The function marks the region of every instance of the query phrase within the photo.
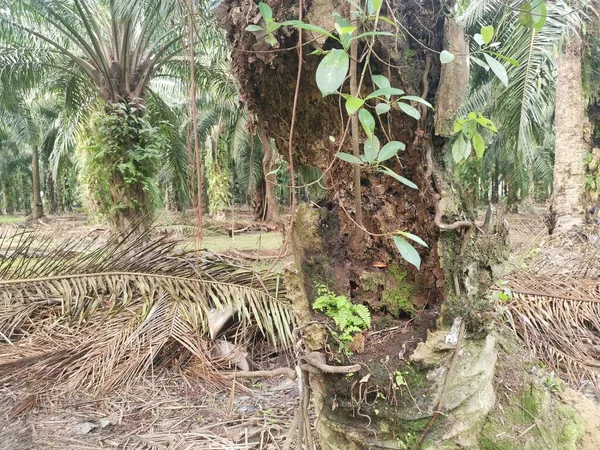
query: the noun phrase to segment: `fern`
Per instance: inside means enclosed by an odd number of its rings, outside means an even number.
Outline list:
[[[370,328],[371,324],[371,316],[368,308],[364,305],[353,305],[346,296],[340,295],[336,295],[322,284],[315,284],[318,295],[313,304],[313,309],[322,312],[334,322],[338,331],[334,333],[334,337],[339,341],[340,347],[346,354],[350,354],[348,345],[353,339],[353,335]]]

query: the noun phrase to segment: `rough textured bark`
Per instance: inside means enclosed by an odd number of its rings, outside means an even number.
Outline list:
[[[583,225],[585,217],[584,202],[584,157],[587,150],[584,138],[584,112],[582,82],[582,58],[581,41],[578,36],[573,36],[568,43],[558,61],[558,72],[556,94],[555,125],[556,133],[554,178],[553,189],[552,212],[555,216],[555,232],[566,232],[576,227]]]
[[[32,188],[33,192],[32,199],[33,204],[32,207],[32,214],[34,219],[38,219],[44,217],[44,213],[42,199],[41,197],[40,184],[39,157],[37,151],[33,150],[32,153]]]
[[[375,130],[381,141],[398,140],[408,145],[397,160],[389,160],[389,167],[419,185],[419,190],[410,189],[387,175],[364,168],[361,173],[363,219],[367,234],[354,224],[354,167],[334,159],[337,150],[353,153],[350,138],[339,148],[348,118],[341,115],[338,97],[322,97],[315,83],[315,72],[321,57],[305,56],[297,107],[293,154],[295,164],[308,164],[327,171],[327,197],[316,208],[303,204],[294,212],[293,243],[296,265],[287,273],[288,292],[300,323],[311,321],[310,302],[315,298],[315,282],[323,283],[337,293],[370,307],[375,328],[398,330],[386,339],[358,338],[352,362],[361,363],[365,369],[352,378],[335,375],[311,375],[319,435],[323,449],[411,448],[427,428],[429,442],[454,441],[470,448],[476,444],[476,430],[493,404],[494,396],[491,383],[496,355],[493,339],[485,338],[483,314],[490,306],[486,296],[494,268],[503,256],[498,244],[504,236],[499,227],[490,225],[486,234],[467,226],[444,225],[472,218],[449,171],[443,167],[446,139],[436,136],[431,112],[418,121],[398,111],[392,111]],[[225,0],[217,10],[233,44],[233,68],[240,83],[241,95],[251,111],[264,119],[267,131],[283,149],[287,144],[298,64],[296,49],[297,31],[282,28],[277,34],[281,51],[272,52],[260,37],[245,31],[249,23],[262,24],[256,4],[250,0]],[[415,38],[378,37],[369,69],[374,74],[386,74],[393,86],[434,103],[440,82],[440,61],[419,43],[440,51],[444,43],[444,17],[439,14],[441,2],[393,1],[383,14],[397,17]],[[430,334],[437,324],[450,326],[457,317],[463,318],[470,336],[459,349],[437,356],[422,348],[411,362],[408,358],[420,342],[433,340],[439,345],[448,331],[440,331],[435,339]],[[389,234],[396,229],[417,234],[429,244],[429,248],[418,247],[422,260],[420,272],[402,260]],[[304,20],[329,30],[334,28],[332,11],[349,17],[349,4],[330,0],[308,1]],[[316,324],[302,330],[307,350],[326,350],[328,334]],[[298,19],[298,2],[290,0],[269,0],[276,21]],[[315,47],[330,48],[336,44],[308,33],[306,55]],[[442,403],[445,416],[429,431],[427,427]],[[367,74],[360,93],[363,97],[374,89]],[[406,377],[406,387],[395,380],[396,374]],[[464,382],[469,373],[475,374],[470,383]],[[365,61],[359,59],[359,73]]]
[[[56,193],[54,180],[52,174],[50,170],[47,170],[46,175],[46,198],[48,206],[48,210],[49,214],[56,214],[58,209],[56,198]]]
[[[265,126],[261,118],[259,119],[258,134],[263,146],[263,160],[262,164],[265,181],[265,210],[261,215],[260,219],[269,222],[279,225],[281,220],[278,206],[275,194],[275,174],[273,173],[274,153],[270,142],[268,136],[265,131]]]

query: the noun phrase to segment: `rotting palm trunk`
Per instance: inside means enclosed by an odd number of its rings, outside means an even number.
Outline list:
[[[37,151],[34,148],[32,151],[32,188],[33,192],[32,197],[32,215],[34,219],[39,219],[44,217],[43,203],[42,201],[40,183],[39,158]]]
[[[582,79],[582,52],[581,41],[578,36],[572,36],[558,60],[555,118],[556,139],[552,207],[552,213],[555,218],[554,232],[567,232],[584,224],[585,212],[583,203],[585,186],[584,181],[584,157],[587,150],[584,138],[584,113]]]
[[[294,94],[298,67],[297,31],[287,30],[278,34],[280,52],[272,52],[266,43],[245,30],[249,23],[260,25],[257,5],[251,0],[227,0],[216,10],[234,46],[233,66],[249,109],[265,120],[266,134],[276,137],[277,148],[287,148],[293,103],[298,102],[293,145],[293,163],[314,165],[327,173],[327,197],[315,208],[302,203],[294,213],[293,242],[295,262],[287,277],[287,290],[302,328],[304,343],[308,351],[338,350],[334,341],[326,342],[327,331],[319,325],[306,326],[314,317],[309,304],[316,296],[315,283],[323,283],[338,294],[370,307],[374,327],[384,331],[376,335],[358,335],[351,344],[352,356],[348,364],[360,363],[363,369],[352,377],[335,374],[311,374],[310,381],[317,413],[317,428],[323,449],[412,448],[423,435],[431,442],[459,441],[467,448],[475,445],[477,431],[494,401],[492,382],[496,354],[492,337],[473,340],[467,335],[484,327],[476,312],[490,308],[484,297],[491,282],[492,266],[504,257],[498,244],[504,236],[490,218],[489,235],[473,229],[449,172],[442,165],[446,139],[435,136],[432,113],[419,121],[394,110],[384,120],[386,133],[376,130],[380,141],[397,140],[406,143],[407,148],[388,167],[419,185],[419,190],[410,189],[388,176],[365,168],[361,169],[363,224],[368,233],[355,224],[354,167],[334,159],[337,151],[353,153],[349,138],[340,146],[348,117],[340,117],[339,100],[333,96],[323,98],[316,86],[315,74],[320,58],[306,55],[297,99]],[[448,100],[436,95],[441,71],[440,60],[414,41],[380,36],[372,47],[377,56],[370,59],[370,73],[387,75],[393,86],[436,103],[461,104],[459,99]],[[423,3],[416,1],[392,1],[383,15],[399,18],[415,38],[438,51],[454,42],[444,43],[444,20],[437,15],[442,5],[436,1]],[[420,272],[403,261],[388,234],[398,229],[416,234],[429,243],[429,249],[420,249],[422,263]],[[310,1],[303,12],[305,21],[328,30],[334,29],[333,11],[349,17],[349,4],[328,0]],[[464,318],[463,326],[457,326],[454,344],[444,345],[445,330],[431,336],[432,345],[415,349],[438,324],[449,325],[458,317]],[[298,2],[290,0],[269,1],[277,21],[298,18]],[[468,82],[468,60],[466,55],[456,57],[457,68],[446,70],[448,78]],[[308,34],[305,55],[316,45],[328,50],[333,43]],[[363,97],[375,89],[368,74],[359,93]],[[463,39],[453,43],[465,48],[464,35],[456,32],[453,39]],[[445,413],[432,428],[427,424],[436,422],[439,409]],[[431,349],[445,346],[446,353],[437,354]],[[362,70],[365,59],[359,59],[358,72]],[[424,373],[438,374],[427,380]],[[469,384],[464,380],[472,372]]]

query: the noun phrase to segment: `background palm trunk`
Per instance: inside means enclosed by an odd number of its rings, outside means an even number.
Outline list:
[[[43,206],[40,189],[40,182],[39,161],[38,152],[34,149],[32,152],[32,188],[33,192],[32,201],[32,210],[33,218],[36,219],[42,218],[44,215]]]
[[[555,215],[555,226],[554,231],[562,232],[571,230],[576,227],[583,225],[585,216],[584,202],[584,157],[586,150],[586,145],[583,134],[584,120],[584,113],[582,81],[582,60],[581,41],[578,35],[570,39],[558,61],[558,73],[556,95],[555,122],[556,131],[555,158],[552,210]]]

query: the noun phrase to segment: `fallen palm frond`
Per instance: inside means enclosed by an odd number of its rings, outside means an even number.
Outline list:
[[[600,246],[593,243],[593,229],[579,233],[561,234],[532,238],[529,245],[521,247],[520,253],[513,255],[512,262],[515,269],[504,279],[512,294],[512,298],[504,307],[506,316],[511,327],[533,353],[575,386],[591,383],[597,390],[600,386]],[[532,237],[539,232],[540,224],[532,219],[527,222],[533,226]]]
[[[214,309],[229,308],[236,311],[238,338],[250,341],[253,332],[263,334],[272,345],[285,348],[291,342],[293,315],[288,305],[281,300],[283,292],[278,274],[266,276],[215,256],[193,256],[175,253],[176,243],[166,237],[152,238],[147,234],[112,240],[105,244],[95,238],[80,238],[55,244],[51,237],[30,232],[0,235],[0,341],[6,342],[0,346],[0,380],[6,382],[18,379],[49,380],[67,390],[86,388],[100,393],[121,386],[129,386],[142,376],[169,364],[179,366],[193,358],[200,361],[206,378],[215,380],[215,370],[209,359],[211,343],[207,336],[209,312]]]
[[[506,306],[506,313],[513,328],[535,355],[544,361],[551,367],[563,374],[569,381],[577,385],[590,381],[595,385],[600,382],[600,281],[582,280],[559,280],[553,278],[520,274],[519,280],[512,279],[509,283],[513,298]]]

